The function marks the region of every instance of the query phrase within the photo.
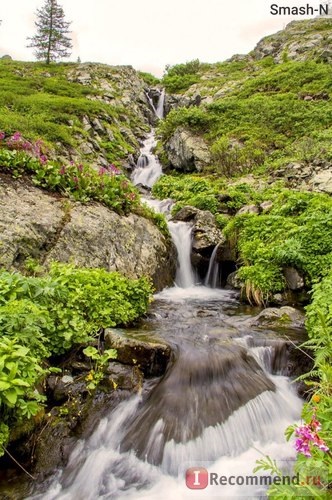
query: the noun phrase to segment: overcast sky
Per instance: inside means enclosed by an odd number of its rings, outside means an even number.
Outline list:
[[[59,0],[59,4],[64,8],[66,20],[72,21],[71,27],[74,46],[70,60],[76,61],[79,56],[82,61],[102,62],[113,65],[122,64],[129,64],[140,70],[149,71],[160,77],[166,64],[175,64],[198,58],[205,62],[213,62],[225,60],[236,53],[246,53],[253,49],[260,38],[281,29],[295,17],[274,16],[270,14],[270,4],[275,3],[281,6],[294,6],[305,5],[308,1],[294,0],[121,0]],[[44,0],[19,0],[3,2],[3,8],[0,16],[2,23],[0,30],[0,57],[6,53],[19,60],[34,60],[33,50],[26,48],[26,38],[34,34],[34,24],[36,9],[44,4]],[[309,4],[315,8],[323,1],[309,0]]]

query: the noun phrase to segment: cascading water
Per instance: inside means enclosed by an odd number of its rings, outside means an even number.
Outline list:
[[[177,271],[175,281],[176,285],[182,288],[188,288],[195,285],[195,275],[190,260],[192,241],[191,235],[192,229],[190,225],[184,222],[168,222],[168,226],[174,243],[176,247],[178,256]]]
[[[156,116],[160,119],[162,119],[164,116],[164,109],[165,95],[165,91],[166,90],[162,89],[158,102],[156,110]]]
[[[136,167],[132,175],[132,182],[136,185],[140,184],[151,188],[155,182],[159,179],[162,174],[162,168],[158,158],[154,155],[152,153],[153,148],[156,146],[156,142],[154,132],[152,131],[144,142],[143,147]]]
[[[121,403],[114,412],[103,418],[90,438],[79,441],[71,455],[68,465],[54,477],[46,492],[33,494],[33,500],[75,500],[118,499],[182,500],[199,493],[199,498],[227,498],[237,496],[263,499],[265,488],[253,484],[245,485],[210,486],[195,493],[186,487],[184,470],[191,467],[202,467],[224,476],[252,476],[256,460],[267,454],[278,460],[293,457],[294,452],[284,439],[284,428],[299,418],[302,404],[289,380],[279,368],[287,351],[282,349],[284,341],[266,342],[265,333],[253,327],[248,335],[240,305],[234,292],[214,288],[214,261],[217,251],[217,246],[212,254],[206,282],[209,286],[195,286],[195,276],[190,262],[191,244],[191,226],[186,223],[169,221],[169,228],[178,252],[178,267],[175,286],[156,295],[151,317],[145,321],[144,331],[163,338],[174,348],[174,358],[170,363],[164,376],[150,385],[148,391]],[[152,133],[142,147],[140,160],[133,175],[133,182],[152,186],[161,174],[160,164],[151,154],[155,138]],[[158,211],[169,214],[172,200],[157,201],[150,198],[146,202]]]
[[[208,271],[204,282],[205,286],[209,286],[213,288],[216,288],[218,283],[219,273],[219,264],[216,259],[219,246],[219,244],[217,244],[213,251],[210,259]]]

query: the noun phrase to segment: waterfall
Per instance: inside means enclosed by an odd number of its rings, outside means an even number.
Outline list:
[[[147,98],[150,106],[157,118],[162,119],[163,119],[164,115],[164,109],[165,93],[165,89],[161,89],[158,101],[157,106],[155,106],[152,98],[150,97],[149,92],[145,92]]]
[[[192,240],[191,236],[192,228],[188,223],[182,222],[169,222],[168,225],[172,238],[177,250],[178,256],[177,272],[175,281],[176,285],[182,288],[189,288],[195,286],[195,275],[191,263],[191,252]]]
[[[163,89],[160,94],[156,110],[156,115],[159,119],[163,119],[164,115],[164,108],[165,94],[165,90]]]
[[[178,255],[177,270],[175,283],[178,287],[185,288],[189,288],[195,286],[195,275],[191,263],[191,252],[192,240],[191,235],[192,229],[190,224],[183,222],[168,222],[168,227],[177,250]],[[131,177],[134,184],[136,185],[140,184],[144,186],[152,187],[162,174],[162,168],[158,159],[152,152],[156,144],[154,132],[153,130],[144,142],[136,167]],[[163,213],[169,211],[172,204],[172,200],[166,200],[159,202],[151,198],[146,200],[148,205],[154,208],[155,211]],[[164,97],[164,91],[160,96],[158,106],[159,112],[162,117]]]
[[[216,260],[217,253],[219,245],[218,243],[214,249],[210,259],[208,271],[205,279],[204,284],[205,286],[209,286],[212,288],[216,288],[218,283],[219,271],[219,264]]]
[[[137,165],[133,173],[131,178],[133,183],[136,185],[140,184],[151,188],[155,182],[159,179],[162,174],[162,168],[158,158],[154,155],[152,153],[153,148],[156,146],[156,142],[155,138],[154,131],[152,131],[147,138],[143,143]]]
[[[265,390],[238,408],[225,420],[218,423],[206,424],[197,437],[178,440],[167,434],[164,418],[167,417],[175,432],[179,423],[185,430],[188,417],[199,421],[203,414],[208,422],[209,415],[205,405],[218,402],[224,390],[218,384],[222,382],[234,384],[229,388],[232,398],[228,401],[235,401],[238,393],[234,392],[239,383],[233,375],[227,379],[227,368],[220,361],[219,372],[220,377],[215,380],[211,377],[215,366],[196,364],[200,360],[199,351],[191,359],[186,357],[179,367],[184,379],[177,372],[166,389],[159,383],[145,402],[150,405],[146,414],[145,424],[139,421],[137,427],[137,435],[132,447],[123,450],[121,444],[126,441],[126,433],[144,407],[144,399],[139,394],[121,403],[114,411],[100,421],[90,438],[78,442],[70,457],[67,467],[63,469],[43,493],[33,495],[29,500],[87,500],[119,498],[134,500],[141,498],[152,500],[156,498],[182,500],[188,499],[188,490],[185,485],[184,472],[188,467],[202,466],[226,476],[251,475],[256,461],[267,453],[284,462],[291,460],[295,453],[284,440],[284,430],[289,423],[297,419],[301,410],[302,402],[296,395],[291,383],[285,377],[268,375],[276,390]],[[250,486],[232,487],[224,486],[220,498],[238,497],[265,498],[264,492],[252,482]],[[142,432],[146,435],[144,441],[147,449],[152,451],[161,449],[160,465],[154,465],[136,452],[135,445]],[[213,498],[216,490],[208,487],[205,498]],[[155,423],[151,428],[149,418],[155,413]],[[193,383],[199,393],[192,393]],[[171,413],[168,408],[171,403],[174,407]],[[183,401],[187,405],[184,412]]]
[[[154,105],[153,101],[150,96],[148,92],[146,90],[145,94],[147,98],[149,104],[154,113],[156,114],[156,109]]]

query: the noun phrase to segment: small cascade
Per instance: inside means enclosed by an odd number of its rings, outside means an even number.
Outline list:
[[[191,264],[192,228],[188,223],[182,222],[169,222],[168,225],[172,238],[177,250],[178,255],[178,259],[176,277],[175,281],[176,285],[182,288],[189,288],[195,286],[195,275]]]
[[[154,113],[156,114],[156,109],[154,105],[153,101],[149,94],[150,93],[146,91],[145,94],[149,104]]]
[[[216,258],[218,249],[220,244],[218,244],[214,249],[210,259],[208,271],[204,282],[204,285],[212,288],[216,288],[218,284],[219,272],[219,268],[220,266],[219,262],[217,262]]]
[[[165,90],[163,89],[160,94],[156,110],[156,115],[159,119],[163,119],[164,115],[164,108],[165,94]]]
[[[157,104],[157,106],[155,106],[154,102],[149,93],[150,92],[145,92],[148,101],[151,108],[155,114],[157,118],[162,119],[163,119],[164,115],[164,111],[165,93],[165,89],[162,89],[160,92]]]
[[[137,165],[133,173],[131,178],[133,183],[136,185],[140,184],[151,188],[153,185],[159,178],[162,174],[162,168],[160,163],[157,157],[151,153],[156,144],[155,136],[153,130],[144,142],[141,150],[141,154],[138,160]]]

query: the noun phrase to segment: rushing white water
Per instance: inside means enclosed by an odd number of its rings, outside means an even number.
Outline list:
[[[155,106],[153,101],[148,92],[145,93],[150,106],[157,118],[162,119],[163,119],[164,115],[164,111],[165,93],[165,89],[162,89],[160,92],[158,101],[157,106],[158,107]]]
[[[144,142],[140,157],[138,161],[137,166],[133,172],[132,177],[132,181],[135,185],[142,184],[143,186],[152,187],[162,174],[162,168],[160,163],[157,157],[151,153],[156,144],[155,136],[153,130]]]
[[[213,251],[210,259],[208,271],[204,282],[205,286],[209,286],[215,289],[218,283],[219,271],[219,264],[216,260],[217,252],[219,247],[219,243],[214,249]]]
[[[178,256],[177,259],[177,269],[175,283],[179,288],[189,288],[195,285],[195,275],[191,263],[190,257],[191,253],[192,239],[191,232],[192,234],[192,227],[188,224],[184,222],[169,222],[168,225],[173,241],[176,247]]]
[[[165,95],[165,91],[166,90],[162,89],[158,102],[156,110],[156,116],[160,119],[162,119],[164,116],[164,107]]]
[[[55,481],[46,493],[32,497],[35,500],[87,500],[123,498],[144,498],[154,500],[161,498],[184,499],[188,497],[189,490],[185,486],[184,473],[187,468],[201,466],[225,476],[236,474],[252,476],[256,460],[265,454],[272,454],[275,459],[289,459],[295,456],[291,446],[284,443],[284,428],[291,422],[298,419],[302,404],[288,380],[284,377],[271,377],[277,388],[276,392],[266,391],[235,411],[224,423],[211,427],[207,427],[199,437],[186,443],[176,443],[172,440],[166,443],[164,450],[161,466],[157,467],[138,459],[133,452],[120,453],[120,447],[127,421],[136,413],[142,397],[136,396],[122,404],[107,418],[102,419],[92,436],[87,441],[79,441],[72,453],[67,467]],[[206,499],[217,495],[220,499],[235,494],[242,496],[257,495],[263,493],[251,486],[227,486],[222,489],[209,487],[201,493]],[[150,433],[151,445],[157,444],[162,428],[162,421]]]

